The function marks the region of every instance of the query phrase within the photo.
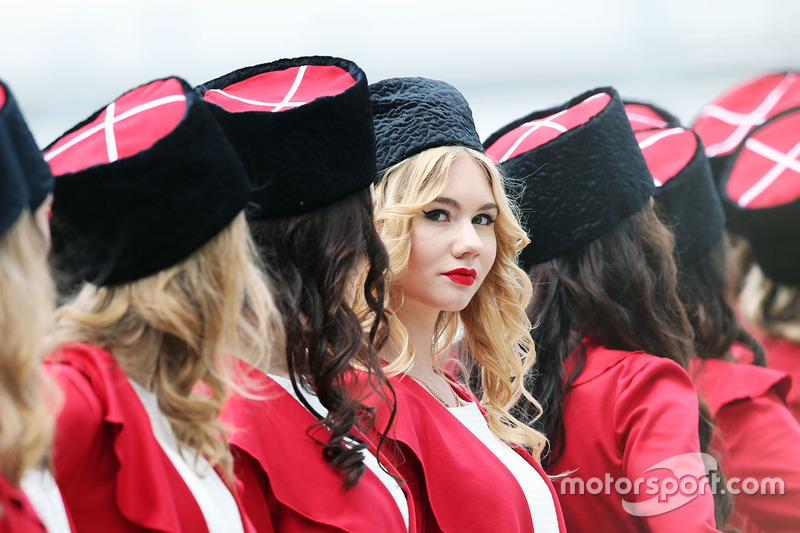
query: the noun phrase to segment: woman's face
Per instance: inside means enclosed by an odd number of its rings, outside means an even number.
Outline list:
[[[455,160],[451,166],[446,187],[442,194],[413,217],[411,223],[411,249],[407,273],[398,285],[404,296],[404,305],[419,304],[440,311],[459,311],[465,308],[479,289],[495,261],[497,244],[494,224],[498,210],[487,175],[481,166],[469,156],[462,156]]]

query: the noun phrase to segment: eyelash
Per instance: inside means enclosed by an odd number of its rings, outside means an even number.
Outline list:
[[[429,211],[424,211],[423,209],[423,214],[429,219],[435,222],[444,222],[447,220],[437,220],[438,216],[443,214],[449,220],[450,214],[446,210],[440,209],[434,209]],[[473,221],[480,217],[485,217],[487,220],[487,222],[483,224],[477,224],[483,226],[489,226],[495,223],[496,219],[488,214],[480,214],[473,217]]]

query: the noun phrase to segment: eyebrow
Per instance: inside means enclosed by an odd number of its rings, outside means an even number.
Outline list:
[[[451,206],[457,209],[462,208],[459,202],[451,198],[442,196],[435,199],[430,203],[439,203]],[[480,206],[477,210],[480,211],[494,209],[499,209],[497,204],[493,202],[489,202]]]

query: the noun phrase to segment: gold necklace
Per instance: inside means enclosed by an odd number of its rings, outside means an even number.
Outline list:
[[[410,377],[422,385],[442,404],[448,408],[452,407],[445,401],[443,397],[436,392],[429,384],[420,378],[416,376],[408,374]],[[460,404],[458,397],[449,382],[447,382],[454,397],[457,406],[461,405]]]

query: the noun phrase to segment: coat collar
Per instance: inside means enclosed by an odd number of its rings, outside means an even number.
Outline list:
[[[122,515],[129,521],[145,528],[168,533],[186,531],[187,524],[192,524],[192,531],[207,531],[207,526],[199,506],[183,480],[153,435],[151,424],[147,414],[136,393],[111,353],[101,348],[81,343],[69,343],[64,345],[50,358],[50,362],[71,366],[85,376],[105,410],[104,422],[114,427],[114,452],[119,464],[116,485],[116,501]],[[246,533],[251,532],[251,527],[236,491],[232,490]]]
[[[245,374],[244,383],[261,398],[247,398],[235,394],[226,404],[221,418],[233,429],[230,434],[231,445],[254,458],[266,475],[273,495],[281,504],[316,523],[334,527],[347,532],[374,531],[376,522],[382,524],[382,531],[406,532],[402,516],[394,500],[378,477],[367,469],[354,487],[345,492],[342,488],[342,477],[335,472],[323,457],[320,442],[326,442],[329,437],[328,429],[316,425],[317,419],[279,384],[264,373],[240,362],[237,369]],[[380,457],[381,462],[394,476],[400,477],[385,458]],[[411,496],[406,492],[410,518],[414,511]],[[376,455],[375,446],[361,433],[361,438],[370,444],[370,451]],[[358,513],[343,512],[343,507],[360,508]]]

